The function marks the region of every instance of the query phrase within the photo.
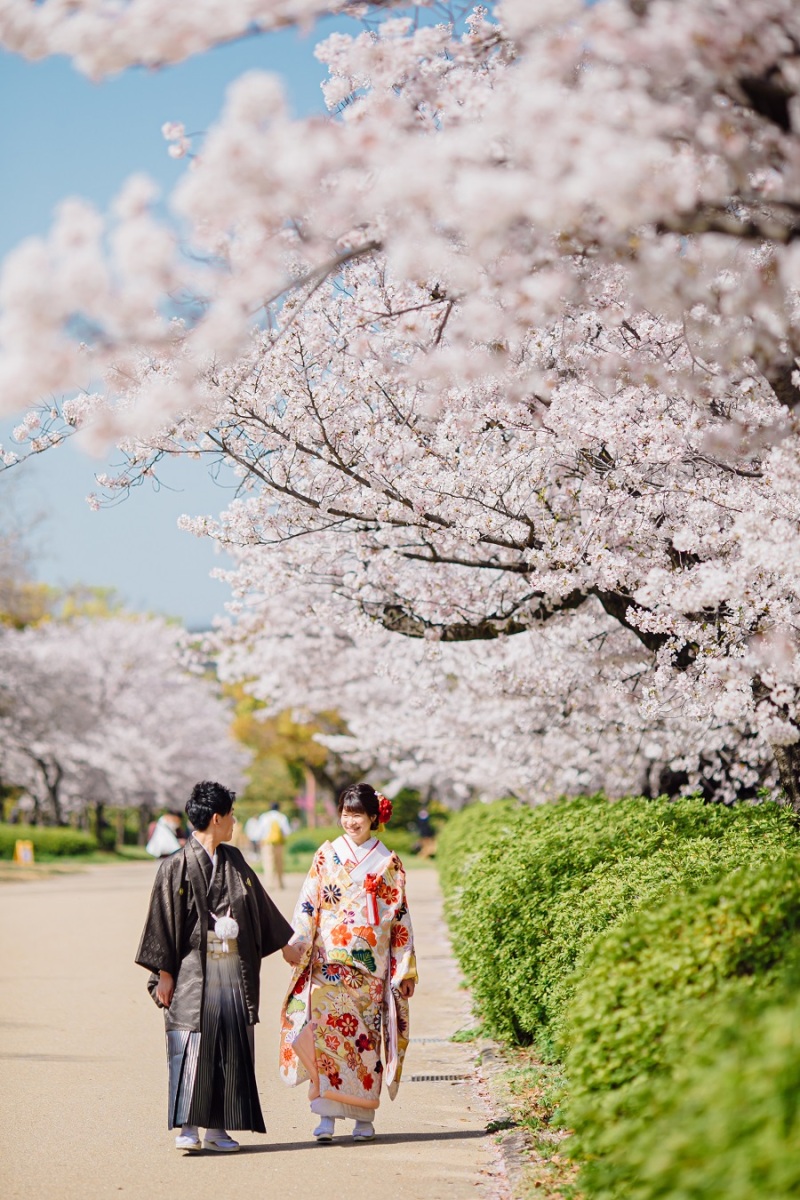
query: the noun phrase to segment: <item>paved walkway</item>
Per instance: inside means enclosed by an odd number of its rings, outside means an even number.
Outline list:
[[[412,1080],[413,1076],[471,1074],[470,1048],[449,1042],[450,1034],[469,1023],[469,1007],[445,938],[436,872],[416,869],[409,876],[409,900],[417,934],[422,983],[412,1003],[412,1040],[397,1101],[384,1100],[375,1123],[380,1136],[373,1144],[355,1145],[344,1135],[329,1146],[317,1146],[309,1135],[314,1123],[302,1088],[288,1089],[278,1079],[276,1063],[279,1004],[290,970],[278,955],[264,962],[261,1021],[256,1034],[257,1072],[268,1135],[242,1134],[243,1148],[237,1155],[179,1154],[166,1127],[166,1067],[162,1018],[145,991],[146,973],[132,962],[156,865],[148,862],[90,868],[84,873],[0,887],[0,1195],[6,1200],[131,1200],[191,1196],[193,1200],[219,1200],[219,1196],[346,1197],[351,1191],[347,1173],[362,1175],[357,1187],[382,1185],[408,1200],[495,1200],[507,1193],[496,1167],[493,1140],[485,1134],[487,1114],[471,1082]],[[276,898],[288,916],[300,882],[297,876]]]

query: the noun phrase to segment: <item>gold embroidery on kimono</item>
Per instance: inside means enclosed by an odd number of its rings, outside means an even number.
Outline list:
[[[384,1079],[392,1099],[396,1094],[408,1041],[408,1002],[397,991],[402,980],[417,979],[412,928],[405,897],[405,874],[399,859],[378,842],[368,856],[369,872],[359,881],[355,863],[347,860],[347,843],[341,838],[326,843],[317,851],[293,915],[294,943],[302,945],[306,953],[295,971],[282,1012],[280,1067],[282,1078],[289,1086],[310,1080],[309,1098],[334,1101],[355,1109],[374,1110],[379,1106],[381,1085]]]

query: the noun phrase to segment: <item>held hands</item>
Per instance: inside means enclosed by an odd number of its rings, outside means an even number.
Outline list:
[[[416,981],[412,979],[404,979],[399,985],[399,992],[404,998],[409,999],[413,996],[415,989]]]
[[[174,992],[174,980],[172,975],[168,972],[162,970],[159,974],[159,980],[156,989],[156,996],[158,1000],[167,1010],[171,1004]]]
[[[303,950],[299,944],[288,944],[282,948],[282,954],[286,962],[293,966],[297,966],[302,961],[303,955]]]

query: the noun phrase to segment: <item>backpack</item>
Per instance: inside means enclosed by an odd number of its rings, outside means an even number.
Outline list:
[[[279,845],[284,844],[286,839],[280,822],[276,815],[271,821],[265,840],[268,845]]]

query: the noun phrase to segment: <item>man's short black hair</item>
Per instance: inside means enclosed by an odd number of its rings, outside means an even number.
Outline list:
[[[193,827],[197,830],[202,832],[208,827],[214,814],[225,816],[231,812],[235,801],[235,792],[215,781],[202,781],[195,785],[185,809],[186,814]]]

